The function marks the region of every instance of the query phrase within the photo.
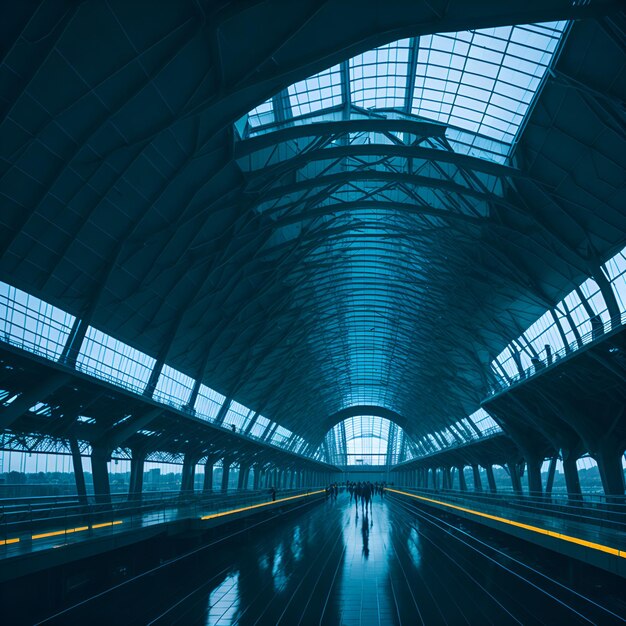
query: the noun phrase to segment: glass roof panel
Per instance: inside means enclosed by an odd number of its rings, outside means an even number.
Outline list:
[[[290,111],[285,111],[285,119],[275,119],[271,99],[252,110],[248,115],[249,132],[270,132],[275,122],[299,124],[317,121],[326,111],[327,119],[339,119],[336,112],[332,116],[328,109],[340,107],[353,117],[363,117],[362,109],[372,110],[384,116],[417,116],[447,125],[446,135],[455,151],[504,163],[508,157],[555,55],[568,23],[562,21],[549,23],[511,26],[429,35],[411,39],[403,39],[360,54],[348,60],[349,93],[343,93],[341,66],[336,65],[287,88]],[[356,112],[350,106],[359,107]]]
[[[249,113],[249,124],[254,127],[272,123],[275,121],[273,109],[273,102],[271,98],[258,106]]]
[[[342,99],[340,65],[336,65],[309,78],[288,87],[289,100],[293,116],[296,117],[314,112],[323,109],[341,105]]]
[[[421,36],[413,100],[412,113],[511,145],[515,138],[538,88],[552,60],[558,43],[566,26],[566,21],[546,24],[495,28]]]
[[[351,101],[354,105],[369,109],[374,108],[403,108],[406,92],[409,54],[411,39],[404,39],[366,52],[351,59],[349,63],[350,71],[350,79]]]
[[[413,448],[413,443],[402,429],[390,420],[376,416],[354,416],[346,419],[334,426],[326,435],[324,444],[320,448],[327,449],[330,456],[328,462],[338,465],[377,465],[396,464],[404,459],[400,458],[403,450],[402,441],[408,441]]]

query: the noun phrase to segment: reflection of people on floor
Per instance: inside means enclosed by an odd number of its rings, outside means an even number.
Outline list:
[[[369,531],[370,527],[367,512],[363,517],[361,530],[363,542],[362,552],[365,559],[368,559],[369,555]]]

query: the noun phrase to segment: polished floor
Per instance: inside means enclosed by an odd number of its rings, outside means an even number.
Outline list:
[[[549,557],[539,569],[530,552],[479,530],[392,497],[376,497],[369,513],[350,502],[347,494],[341,494],[336,502],[329,500],[279,522],[266,523],[246,536],[197,552],[192,562],[186,558],[87,602],[59,616],[53,623],[181,624],[288,624],[374,625],[383,624],[535,624],[622,623],[625,616],[619,581],[592,585],[579,580],[575,590],[557,577],[564,564]]]

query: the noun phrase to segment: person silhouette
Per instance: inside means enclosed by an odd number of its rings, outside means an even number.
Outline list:
[[[362,551],[363,556],[367,560],[369,556],[369,531],[370,527],[368,518],[367,513],[363,516],[361,530],[363,544]]]

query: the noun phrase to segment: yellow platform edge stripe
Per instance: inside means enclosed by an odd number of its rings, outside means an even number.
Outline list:
[[[31,540],[35,540],[50,537],[80,532],[91,529],[95,529],[110,526],[122,524],[124,521],[118,520],[109,522],[94,524],[90,526],[86,526],[66,529],[37,534],[31,536]],[[7,540],[13,543],[16,541]]]
[[[10,539],[0,540],[0,546],[3,545],[8,545],[17,543],[21,540],[18,538],[12,538]]]
[[[280,499],[273,501],[265,502],[240,508],[207,515],[200,518],[202,520],[208,520],[225,516],[245,511],[278,504],[284,502],[302,498],[318,494],[324,493],[324,490],[319,490],[305,494],[301,494]]]
[[[436,504],[450,509],[457,510],[477,516],[496,521],[505,524],[517,527],[533,532],[545,535],[592,549],[600,551],[624,558],[626,558],[626,550],[622,550],[569,535],[564,534],[509,519],[441,501],[386,487],[386,490],[395,493],[411,497],[420,500]]]
[[[124,522],[120,520],[116,520],[118,521],[113,521],[95,524],[94,523],[91,527],[92,529],[96,529],[104,527],[108,527],[121,524]]]

